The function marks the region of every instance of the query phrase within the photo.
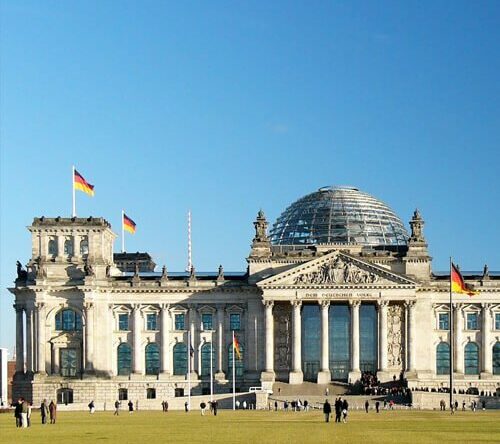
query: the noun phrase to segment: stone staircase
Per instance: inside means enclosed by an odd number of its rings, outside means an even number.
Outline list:
[[[273,395],[271,396],[287,397],[291,399],[296,399],[297,397],[312,396],[317,396],[324,397],[328,393],[329,396],[341,396],[346,394],[348,390],[348,384],[337,383],[323,384],[319,384],[311,382],[304,382],[301,384],[289,384],[281,382],[275,382],[273,385]]]

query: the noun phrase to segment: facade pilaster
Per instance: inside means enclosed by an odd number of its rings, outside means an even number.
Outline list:
[[[454,371],[457,373],[464,374],[464,350],[462,345],[463,339],[463,332],[464,324],[463,313],[463,309],[461,304],[454,304],[455,316],[454,315],[455,323],[455,329],[454,333],[455,337],[454,352],[455,356],[454,359],[455,367]]]
[[[170,353],[169,346],[170,336],[171,320],[169,308],[169,304],[161,304],[161,314],[160,312],[161,320],[161,373],[168,375],[171,373],[170,368],[170,359],[169,357]]]
[[[292,308],[292,313],[293,341],[293,361],[292,371],[289,376],[289,384],[301,384],[303,381],[302,362],[301,347],[301,311],[302,301],[295,300],[291,301],[293,309]]]
[[[30,373],[34,370],[33,366],[34,362],[33,357],[33,325],[34,327],[33,318],[33,306],[30,304],[26,306],[26,368],[26,372]]]
[[[490,308],[490,304],[484,303],[482,305],[482,348],[481,346],[482,354],[482,377],[485,377],[491,375],[493,371],[492,358],[492,349],[490,346],[491,315]]]
[[[317,383],[320,384],[326,384],[330,382],[331,378],[331,374],[329,366],[329,313],[330,301],[320,301],[321,325],[321,362],[320,364],[321,368],[318,374]]]
[[[14,306],[16,313],[16,372],[20,373],[24,373],[24,336],[23,313],[23,307],[17,304]]]
[[[45,303],[40,301],[37,305],[37,330],[38,334],[37,341],[37,363],[36,368],[38,373],[42,375],[46,375],[46,348],[45,315],[46,317]]]
[[[84,304],[85,312],[85,372],[92,372],[94,369],[93,361],[94,357],[94,349],[93,345],[94,337],[94,306],[93,302],[87,302]]]
[[[194,352],[192,357],[190,351],[189,353],[191,364],[191,373],[197,373],[198,369],[198,342],[196,326],[197,324],[197,312],[196,308],[193,304],[189,309],[189,320],[190,336],[191,346]]]
[[[408,361],[406,366],[408,372],[416,372],[416,335],[415,308],[415,301],[406,301],[405,306],[407,313],[406,317],[408,321],[407,329],[408,345],[408,350],[407,357]]]
[[[361,375],[360,368],[360,337],[359,312],[361,301],[350,301],[351,313],[351,369],[349,373],[349,379],[351,383],[352,383],[359,379]]]
[[[133,373],[138,374],[142,374],[142,360],[143,354],[141,348],[141,341],[140,343],[141,335],[141,316],[140,305],[133,305],[133,343],[134,347],[133,354]]]
[[[387,330],[388,308],[388,301],[380,301],[378,305],[379,311],[379,325],[378,329],[379,333],[379,372],[387,372],[387,353],[388,343],[387,338],[388,334]]]
[[[223,363],[224,341],[224,328],[225,306],[222,304],[217,305],[217,371],[215,377],[217,380],[221,380],[225,379],[225,374],[223,368]]]

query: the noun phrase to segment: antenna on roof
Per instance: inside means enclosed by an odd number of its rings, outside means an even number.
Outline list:
[[[186,269],[187,272],[190,272],[193,265],[192,260],[192,248],[191,227],[191,210],[189,210],[188,213],[188,261]]]

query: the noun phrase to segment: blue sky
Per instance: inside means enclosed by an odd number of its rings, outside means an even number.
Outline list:
[[[31,240],[26,229],[34,216],[70,216],[72,163],[97,188],[93,200],[79,192],[77,206],[79,216],[104,216],[119,233],[121,207],[138,223],[136,236],[127,236],[127,251],[150,251],[158,264],[166,264],[171,271],[182,270],[186,263],[186,212],[193,211],[193,256],[197,270],[215,270],[221,262],[228,271],[244,270],[253,232],[252,223],[259,208],[263,208],[271,222],[294,200],[325,185],[354,185],[388,203],[406,224],[416,206],[421,210],[435,270],[445,270],[451,254],[463,269],[500,269],[499,193],[500,87],[500,2],[435,2],[255,2],[3,1],[0,5],[0,184],[1,188],[0,346],[13,346],[15,325],[11,294],[7,291],[15,276],[15,260],[28,261]]]

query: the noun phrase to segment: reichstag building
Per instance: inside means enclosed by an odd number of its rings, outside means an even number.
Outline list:
[[[297,385],[309,380],[322,385],[333,381],[356,382],[364,371],[376,373],[380,382],[404,375],[410,387],[448,387],[450,335],[449,273],[434,272],[423,230],[424,220],[416,210],[407,227],[386,204],[366,193],[351,187],[324,187],[295,201],[280,215],[269,230],[265,214],[260,210],[254,222],[255,232],[245,273],[225,273],[222,267],[213,273],[160,271],[148,253],[112,253],[116,235],[104,218],[35,218],[28,229],[32,237],[32,255],[25,269],[18,263],[18,277],[11,291],[15,296],[17,355],[14,396],[22,395],[37,404],[44,398],[77,403],[114,402],[117,398],[139,400],[144,404],[185,395],[189,378],[193,395],[208,392],[212,367],[216,393],[231,391],[233,358],[238,391],[244,391],[253,386],[271,388],[276,381]],[[476,296],[458,295],[453,296],[455,388],[494,391],[500,386],[500,273],[485,268],[480,272],[462,272],[464,279],[480,293]],[[233,331],[240,345],[241,355],[233,357],[232,338]]]

